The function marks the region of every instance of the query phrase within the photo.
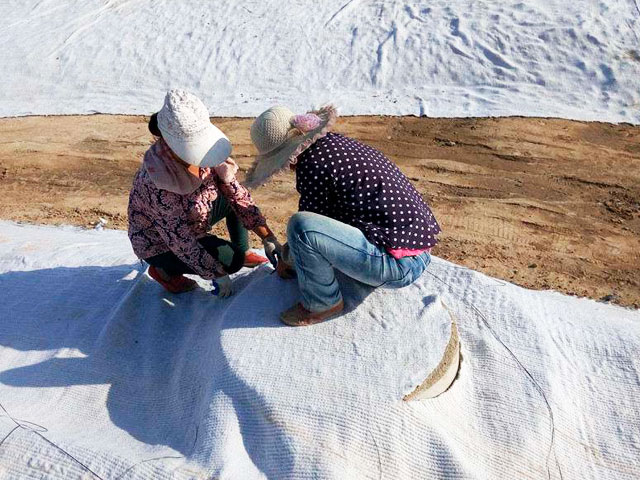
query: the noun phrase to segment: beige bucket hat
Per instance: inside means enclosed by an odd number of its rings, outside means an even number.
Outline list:
[[[246,185],[253,188],[263,184],[273,175],[287,169],[291,165],[295,164],[299,155],[316,141],[326,135],[337,119],[337,112],[334,106],[329,105],[302,115],[295,115],[288,107],[278,106],[268,109],[255,119],[251,127],[251,138],[259,153],[247,175]]]
[[[174,153],[186,163],[200,167],[214,167],[224,162],[231,155],[232,145],[226,135],[211,123],[208,110],[199,98],[189,92],[179,89],[172,89],[166,95],[163,107],[158,113],[158,127],[164,139]]]

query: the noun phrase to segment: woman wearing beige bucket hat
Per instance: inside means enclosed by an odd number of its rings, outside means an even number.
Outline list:
[[[337,116],[335,109],[329,106],[303,115],[294,115],[287,107],[272,107],[257,117],[251,128],[251,137],[259,153],[248,175],[247,185],[257,186],[267,181],[272,175],[290,168],[296,171],[296,188],[300,195],[299,212],[291,217],[287,230],[288,243],[283,259],[295,268],[302,301],[280,315],[286,325],[297,326],[315,324],[338,314],[345,308],[335,273],[335,269],[356,280],[375,287],[398,288],[412,284],[429,265],[431,248],[436,245],[440,228],[427,204],[399,169],[379,151],[358,141],[330,131]]]
[[[233,293],[230,275],[244,266],[252,267],[267,262],[266,258],[249,251],[247,230],[253,230],[263,241],[267,255],[275,265],[275,255],[281,252],[281,247],[247,189],[239,183],[235,176],[238,167],[230,157],[231,143],[225,135],[211,123],[207,109],[197,97],[185,91],[176,89],[168,92],[162,109],[150,118],[149,129],[158,139],[147,151],[142,165],[135,176],[128,206],[129,235],[135,254],[150,264],[149,275],[171,292],[179,293],[193,289],[197,284],[183,274],[196,274],[206,279],[213,279],[219,295],[225,297]],[[207,233],[211,226],[225,217],[232,241],[227,241]]]

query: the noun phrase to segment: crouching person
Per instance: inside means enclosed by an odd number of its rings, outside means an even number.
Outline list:
[[[281,314],[281,320],[289,326],[311,325],[323,321],[340,313],[345,307],[334,270],[373,287],[396,288],[407,286],[419,278],[430,262],[430,250],[436,243],[440,227],[427,204],[402,172],[379,151],[353,139],[329,131],[336,118],[335,109],[328,107],[302,115],[295,115],[285,107],[274,107],[261,114],[251,126],[251,136],[259,154],[248,176],[248,184],[255,186],[265,182],[271,175],[287,168],[295,169],[296,188],[300,195],[299,212],[290,219],[288,226],[288,260],[295,269],[302,297],[301,302]]]
[[[222,297],[232,295],[232,283],[229,276],[245,266],[254,267],[269,260],[249,251],[247,230],[252,230],[263,239],[265,250],[274,263],[276,254],[281,253],[281,247],[269,228],[264,217],[253,201],[247,189],[238,182],[235,176],[238,167],[229,157],[231,145],[226,136],[210,122],[207,109],[196,96],[180,90],[172,90],[167,94],[163,108],[150,119],[149,130],[158,138],[145,154],[144,160],[134,179],[129,199],[128,215],[129,223],[128,233],[135,254],[150,264],[149,275],[171,293],[180,293],[193,289],[197,284],[183,274],[196,274],[205,279],[215,279]],[[207,233],[211,225],[225,218],[232,241],[225,240]]]

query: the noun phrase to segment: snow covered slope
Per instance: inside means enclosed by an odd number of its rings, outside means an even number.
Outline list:
[[[590,120],[640,122],[640,0],[433,0],[427,1],[301,0],[289,3],[278,0],[235,1],[165,0],[88,0],[77,2],[54,0],[5,0],[0,3],[0,58],[3,73],[0,91],[0,116],[37,114],[114,113],[150,113],[160,107],[166,89],[179,85],[202,96],[214,116],[253,116],[275,103],[287,104],[296,110],[332,101],[346,114],[404,114],[438,116],[551,116]]]
[[[329,322],[306,328],[286,328],[276,318],[298,295],[296,284],[269,274],[269,267],[239,273],[234,280],[240,292],[228,300],[217,299],[201,289],[182,295],[170,295],[148,277],[131,252],[125,232],[25,226],[0,221],[0,477],[40,479],[380,479],[470,478],[475,479],[561,479],[635,480],[640,477],[640,312],[547,292],[526,290],[435,258],[417,283],[401,290],[375,291],[344,280],[346,314]],[[443,302],[457,319],[463,354],[459,376],[448,391],[435,399],[410,402],[401,400],[439,355],[449,321]]]

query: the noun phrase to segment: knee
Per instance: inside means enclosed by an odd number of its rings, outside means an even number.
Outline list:
[[[297,212],[289,220],[287,227],[287,238],[290,245],[298,242],[300,238],[305,236],[308,231],[313,229],[316,223],[316,217],[319,215],[309,212]]]
[[[245,257],[245,253],[244,249],[234,245],[228,244],[229,248],[233,251],[231,261],[229,265],[225,265],[225,269],[229,275],[238,272],[244,265]]]

